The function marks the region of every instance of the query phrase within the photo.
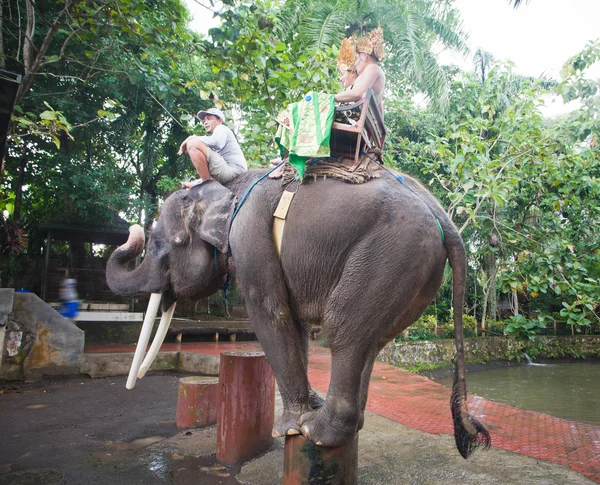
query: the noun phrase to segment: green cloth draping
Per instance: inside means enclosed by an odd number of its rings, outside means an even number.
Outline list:
[[[334,95],[312,91],[305,95],[303,100],[291,104],[277,116],[278,127],[275,139],[279,146],[282,157],[287,149],[289,162],[297,169],[301,182],[304,176],[306,160],[310,158],[321,158],[330,156],[330,146],[331,128],[335,111]]]

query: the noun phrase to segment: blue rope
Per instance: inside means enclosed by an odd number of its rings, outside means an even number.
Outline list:
[[[390,174],[400,183],[418,197],[425,205],[429,210],[432,215],[441,234],[442,242],[443,244],[445,241],[445,235],[441,224],[437,218],[433,213],[423,198],[406,183],[402,175],[397,175],[390,170],[378,161],[365,152],[361,150],[361,154],[367,157]]]
[[[284,160],[275,167],[256,180],[247,191],[240,201],[236,209],[233,214],[231,224],[232,224],[239,211],[249,195],[256,185],[271,173],[284,164]]]
[[[214,260],[216,276],[217,285],[222,292],[224,300],[227,302],[227,290],[231,281],[231,271],[227,272],[226,280],[224,284],[220,286],[218,258],[218,251],[216,247],[214,249]],[[255,181],[243,196],[236,208],[232,216],[231,224],[232,224],[240,209],[255,186],[271,173],[282,165],[283,165],[284,161],[282,162]],[[230,254],[228,250],[226,253],[226,268],[228,268],[228,263]]]

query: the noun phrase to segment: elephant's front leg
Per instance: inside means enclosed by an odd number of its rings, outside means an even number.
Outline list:
[[[298,422],[300,416],[309,410],[309,386],[306,368],[306,350],[307,332],[302,333],[299,323],[290,310],[288,291],[272,237],[272,215],[275,205],[265,204],[259,196],[248,199],[231,231],[230,244],[236,267],[236,278],[245,301],[245,305],[255,333],[275,374],[283,405],[283,415],[276,419],[273,430],[274,437],[296,434],[300,434]]]
[[[298,422],[301,415],[311,409],[309,405],[309,385],[303,355],[302,341],[299,337],[298,330],[289,315],[289,311],[283,310],[274,312],[261,308],[249,308],[248,312],[253,324],[254,330],[272,368],[276,377],[283,405],[283,414],[274,422],[273,437],[300,434]]]
[[[310,338],[311,324],[300,320],[295,320],[298,331],[302,352],[304,369],[306,374],[308,371],[308,350]],[[309,404],[311,409],[317,409],[323,406],[325,402],[312,387],[309,382]]]

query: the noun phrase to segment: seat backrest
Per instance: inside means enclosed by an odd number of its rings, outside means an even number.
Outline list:
[[[360,116],[356,124],[350,126],[340,123],[334,122],[333,126],[333,130],[339,129],[352,132],[361,133],[366,127],[369,136],[375,139],[375,143],[381,148],[385,139],[386,133],[386,129],[383,121],[383,117],[378,105],[375,93],[372,89],[368,89],[362,99],[354,103],[341,105],[335,108],[336,112],[343,112],[349,110],[360,108]]]

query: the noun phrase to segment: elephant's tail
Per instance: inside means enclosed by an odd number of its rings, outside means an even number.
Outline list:
[[[451,408],[454,426],[455,442],[460,453],[466,460],[480,445],[485,449],[490,448],[491,440],[489,433],[481,423],[469,415],[467,404],[466,373],[463,328],[463,306],[465,297],[466,275],[467,260],[464,245],[457,231],[448,231],[445,245],[448,252],[448,260],[453,270],[453,299],[456,360],[455,378],[451,396]]]

